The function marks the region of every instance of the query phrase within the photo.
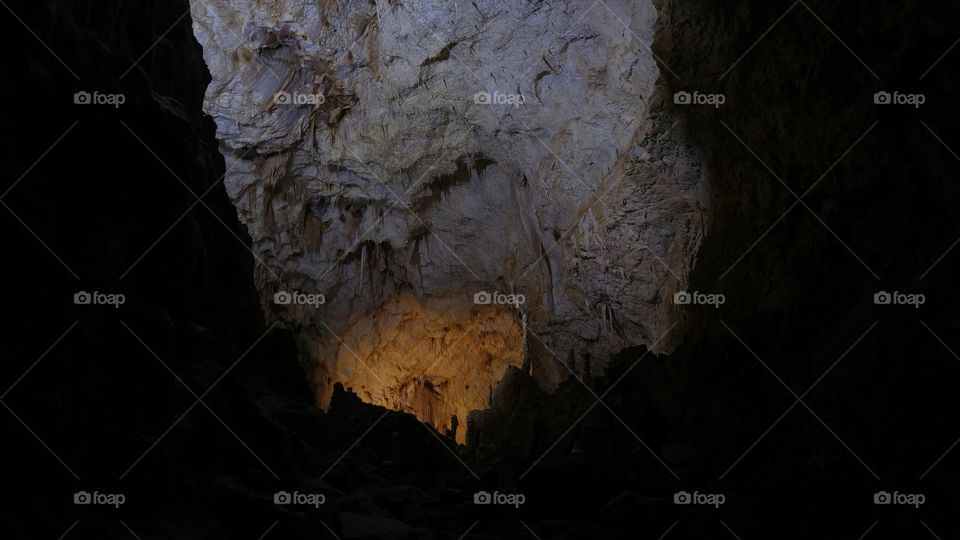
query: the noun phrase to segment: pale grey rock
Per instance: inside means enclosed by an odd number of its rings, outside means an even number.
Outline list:
[[[684,287],[709,221],[706,177],[681,128],[658,104],[668,92],[651,50],[657,14],[650,0],[591,2],[408,1],[344,2],[281,0],[235,0],[192,3],[193,26],[212,76],[204,108],[215,120],[227,166],[225,186],[250,234],[259,261],[256,276],[267,314],[296,331],[321,406],[327,404],[334,382],[341,381],[366,400],[411,412],[444,429],[455,414],[464,427],[469,410],[485,407],[506,366],[522,366],[526,355],[536,382],[549,391],[571,373],[600,372],[609,355],[629,345],[646,344],[658,352],[670,352],[679,334],[664,335],[683,315],[671,295]],[[274,291],[323,293],[327,302],[320,307],[273,304]],[[522,308],[473,304],[478,290],[524,294]],[[277,92],[288,92],[291,103],[277,102]]]

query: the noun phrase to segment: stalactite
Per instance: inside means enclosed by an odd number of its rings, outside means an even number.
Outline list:
[[[360,270],[359,276],[358,283],[357,287],[362,290],[363,283],[364,279],[364,274],[366,254],[366,245],[362,243],[361,247]],[[354,293],[357,294],[357,290],[355,289]]]
[[[530,351],[528,337],[527,314],[521,310],[521,316],[522,332],[521,337],[523,361],[522,362],[522,370],[528,373],[531,373],[531,364]]]

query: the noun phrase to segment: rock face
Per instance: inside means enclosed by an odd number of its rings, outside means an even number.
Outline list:
[[[441,428],[450,429],[452,416],[464,427],[468,410],[487,407],[493,387],[509,366],[525,366],[543,389],[551,390],[571,373],[598,373],[612,352],[642,343],[661,353],[672,350],[677,334],[664,335],[681,317],[671,295],[684,287],[707,226],[707,182],[693,151],[660,103],[667,93],[651,50],[657,14],[651,1],[572,2],[325,2],[237,0],[227,3],[192,3],[193,26],[212,76],[204,109],[214,117],[227,166],[225,185],[251,235],[258,260],[256,279],[267,315],[296,331],[320,406],[327,406],[335,382],[342,382],[370,402],[412,412]]]

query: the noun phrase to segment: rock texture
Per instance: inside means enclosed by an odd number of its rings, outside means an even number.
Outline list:
[[[658,14],[650,1],[575,2],[321,2],[238,0],[227,3],[192,3],[193,28],[212,76],[204,109],[213,116],[227,165],[226,188],[250,234],[259,263],[255,276],[267,313],[296,332],[319,404],[328,405],[334,383],[341,382],[371,402],[413,412],[447,430],[452,416],[464,427],[468,410],[487,407],[492,388],[508,366],[528,368],[540,387],[550,391],[572,373],[599,374],[612,352],[642,343],[659,352],[673,349],[676,333],[662,337],[682,316],[670,298],[684,286],[707,225],[707,182],[693,151],[661,104],[667,93],[650,47]],[[273,295],[281,290],[325,295],[324,305],[275,304]],[[474,295],[481,291],[522,294],[522,305],[476,305]]]

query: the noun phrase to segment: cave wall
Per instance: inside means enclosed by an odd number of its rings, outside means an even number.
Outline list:
[[[304,440],[281,426],[254,396],[319,423],[309,390],[298,368],[292,335],[268,330],[250,276],[255,265],[243,230],[220,182],[224,171],[211,120],[200,110],[209,75],[188,23],[187,2],[68,1],[9,2],[2,7],[10,38],[23,45],[25,53],[0,65],[5,124],[1,219],[5,253],[1,273],[9,304],[1,346],[3,391],[0,424],[8,466],[4,479],[13,496],[3,519],[4,538],[130,538],[130,528],[142,537],[186,535],[176,523],[203,523],[224,509],[198,536],[234,537],[269,526],[262,518],[224,508],[225,491],[208,480],[242,476],[274,479],[258,459],[283,478],[293,478]],[[121,516],[74,504],[73,493],[83,490],[126,494]],[[125,295],[121,307],[75,304],[74,295],[80,291]],[[127,100],[119,107],[75,103],[76,92],[123,94]],[[190,192],[204,195],[202,206]],[[202,394],[209,409],[195,401]]]
[[[727,102],[721,107],[675,107],[711,172],[711,233],[702,244],[690,281],[690,289],[725,294],[726,302],[720,310],[691,305],[685,338],[666,363],[641,361],[634,376],[632,410],[649,412],[671,428],[644,440],[693,447],[704,460],[687,474],[769,499],[770,519],[813,535],[824,534],[822,522],[806,523],[782,501],[808,508],[826,521],[849,522],[851,515],[873,516],[888,524],[881,532],[911,534],[917,519],[883,513],[861,501],[863,494],[893,486],[935,495],[943,505],[957,502],[950,487],[957,463],[946,458],[925,477],[924,473],[956,440],[953,395],[956,382],[957,289],[954,277],[960,254],[954,247],[960,228],[955,202],[960,199],[956,132],[952,129],[958,63],[952,21],[960,20],[956,3],[836,3],[664,1],[656,3],[663,22],[653,48],[675,74],[668,79],[672,90],[724,94]],[[898,291],[926,294],[922,307],[875,305],[875,292]],[[923,93],[927,101],[922,107],[877,105],[875,92]],[[795,400],[802,395],[810,411]]]
[[[552,389],[571,374],[600,374],[612,352],[643,343],[661,352],[673,349],[683,311],[671,301],[675,292],[684,289],[709,222],[707,178],[690,143],[664,107],[663,76],[650,50],[658,14],[650,2],[612,2],[592,9],[575,2],[525,4],[424,2],[351,4],[248,1],[217,6],[193,6],[194,29],[213,77],[204,108],[214,118],[227,166],[226,188],[250,234],[259,262],[255,274],[267,315],[296,331],[319,403],[325,406],[337,380],[379,404],[401,403],[412,372],[423,374],[436,387],[464,388],[472,377],[484,382],[467,395],[442,397],[464,423],[462,411],[487,406],[491,386],[508,366],[527,365],[542,388]],[[462,329],[464,366],[449,362],[442,353],[452,325]],[[523,295],[523,305],[477,306],[474,295],[482,291]],[[274,293],[324,294],[323,305],[276,305]],[[404,306],[407,337],[377,330],[391,325],[397,306]]]

